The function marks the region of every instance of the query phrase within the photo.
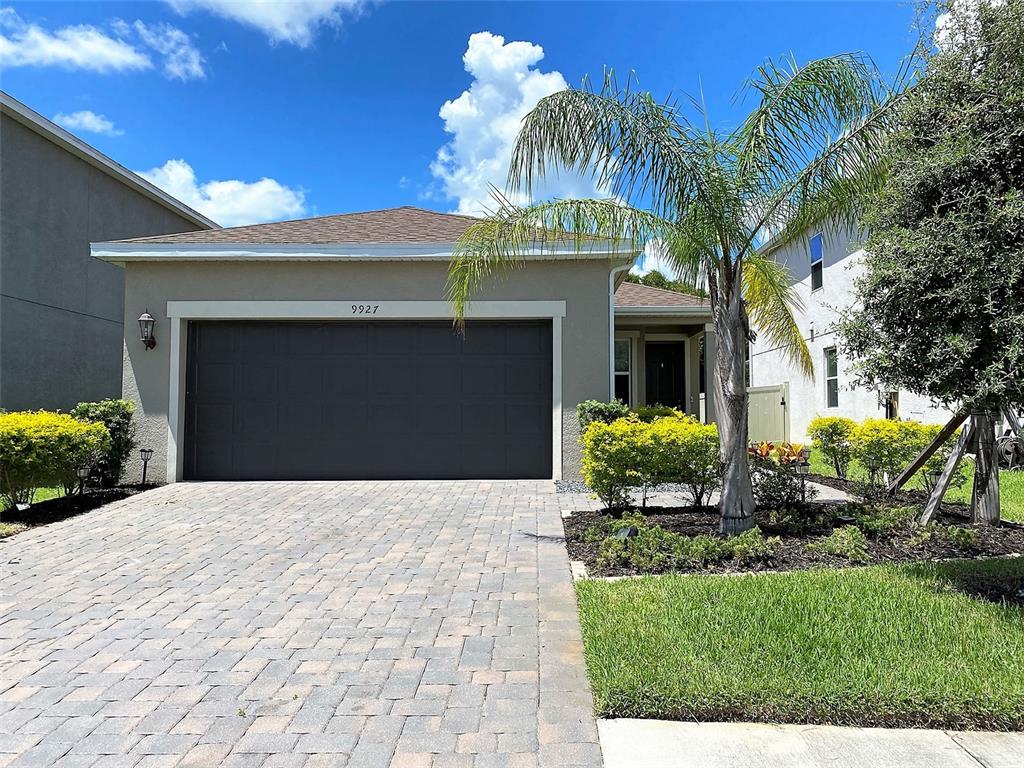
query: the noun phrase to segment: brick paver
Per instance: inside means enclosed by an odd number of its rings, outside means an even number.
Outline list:
[[[462,768],[602,765],[566,553],[560,541],[559,500],[550,482],[233,483],[181,484],[160,488],[64,522],[41,527],[0,542],[0,766],[249,766],[260,767],[456,766]]]

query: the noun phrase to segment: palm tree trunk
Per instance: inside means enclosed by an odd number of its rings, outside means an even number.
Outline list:
[[[723,464],[723,480],[720,504],[720,529],[723,534],[735,535],[754,527],[754,501],[747,453],[748,439],[748,402],[745,375],[745,359],[747,326],[740,294],[739,280],[736,280],[728,295],[722,296],[715,309],[714,318],[717,340],[716,376],[712,385],[720,445],[720,457]]]

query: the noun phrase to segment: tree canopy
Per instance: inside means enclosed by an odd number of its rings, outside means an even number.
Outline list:
[[[864,275],[857,281],[855,309],[847,313],[838,331],[862,381],[888,389],[905,389],[949,404],[962,403],[988,407],[1003,401],[1024,403],[1024,0],[1011,0],[998,4],[982,0],[979,5],[954,4],[940,29],[939,46],[929,54],[924,75],[902,104],[888,148],[894,163],[886,187],[863,221],[868,229]]]

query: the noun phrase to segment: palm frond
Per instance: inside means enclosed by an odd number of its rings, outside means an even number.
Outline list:
[[[685,259],[690,252],[682,241],[684,235],[675,224],[650,212],[626,206],[615,200],[559,200],[520,207],[499,196],[497,210],[469,227],[456,244],[449,266],[446,295],[453,306],[454,317],[460,322],[464,318],[469,299],[485,279],[501,271],[522,266],[529,255],[549,253],[556,249],[570,248],[578,252],[613,249],[638,254],[648,241],[662,242],[674,259]]]
[[[751,208],[756,211],[751,238],[764,229],[777,233],[773,241],[782,246],[803,235],[810,227],[831,231],[854,227],[887,178],[891,160],[884,146],[915,70],[905,66],[894,84],[885,85],[869,60],[852,54],[844,54],[785,69],[770,64],[761,69],[753,87],[761,93],[762,101],[737,133],[738,172]]]
[[[814,376],[813,363],[809,350],[793,316],[803,309],[802,303],[790,284],[788,270],[771,259],[759,256],[748,256],[743,263],[743,294],[748,316],[753,324],[775,347],[780,348],[797,367],[810,377]]]
[[[657,102],[649,93],[619,87],[609,71],[599,92],[586,87],[560,91],[543,98],[523,120],[513,152],[509,175],[509,188],[531,193],[536,181],[564,169],[590,174],[610,195],[628,201],[641,197],[652,201],[652,208],[659,215],[670,217],[699,193],[701,164],[700,160],[708,151],[704,138],[691,129],[674,104]]]

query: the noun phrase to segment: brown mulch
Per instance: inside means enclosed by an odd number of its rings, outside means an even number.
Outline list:
[[[141,486],[133,485],[104,489],[90,490],[83,494],[75,494],[55,498],[34,504],[23,510],[12,509],[4,510],[0,516],[3,522],[22,524],[29,528],[58,522],[93,510],[116,501],[132,496],[143,491],[152,489],[154,485]]]
[[[897,530],[889,539],[868,539],[867,549],[870,560],[864,563],[852,563],[845,558],[808,550],[806,545],[826,538],[837,527],[852,523],[835,504],[805,504],[806,513],[833,511],[840,516],[831,524],[819,524],[797,535],[789,531],[775,528],[759,514],[757,522],[766,536],[778,536],[782,541],[777,555],[772,561],[757,565],[741,564],[729,559],[700,568],[676,568],[648,571],[643,573],[658,573],[667,570],[708,573],[736,573],[756,571],[778,571],[921,562],[957,558],[976,558],[1024,554],[1024,526],[1005,522],[998,526],[971,526],[963,505],[943,504],[933,520],[938,524],[971,527],[977,534],[976,545],[967,549],[958,548],[942,537],[934,535],[927,541],[911,544],[911,528]],[[583,561],[591,575],[604,576],[640,575],[631,566],[602,567],[598,565],[600,541],[586,541],[587,529],[608,519],[602,512],[580,511],[563,520],[569,559]],[[719,515],[715,508],[674,507],[670,508],[649,508],[644,516],[648,523],[682,535],[718,535]]]

